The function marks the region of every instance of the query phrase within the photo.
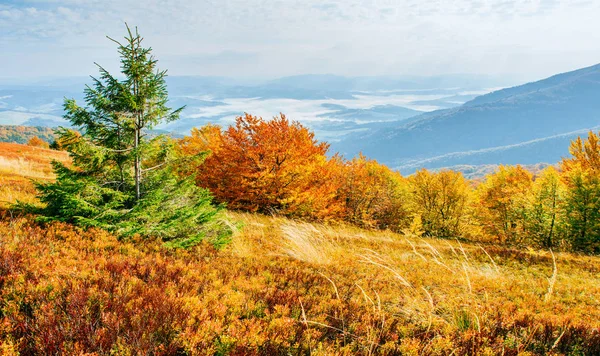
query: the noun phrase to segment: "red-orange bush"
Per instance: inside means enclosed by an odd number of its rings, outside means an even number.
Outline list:
[[[193,129],[191,135],[181,140],[180,149],[183,154],[197,154],[203,151],[210,151],[209,155],[201,165],[196,168],[197,185],[210,189],[217,201],[226,203],[230,209],[266,213],[279,213],[289,216],[327,218],[337,209],[331,205],[335,190],[329,177],[328,160],[326,156],[329,146],[315,139],[314,134],[297,122],[291,122],[282,114],[268,121],[258,117],[247,114],[237,118],[235,124],[222,131],[218,126],[206,126],[200,129]]]
[[[328,355],[465,354],[574,354],[597,354],[600,349],[598,313],[593,296],[597,289],[594,277],[598,270],[596,259],[566,254],[559,256],[562,276],[575,276],[561,280],[551,300],[544,301],[551,256],[497,247],[487,248],[500,269],[497,273],[490,272],[489,255],[477,246],[464,244],[470,262],[457,255],[452,246],[434,242],[427,246],[413,239],[413,249],[402,239],[380,239],[385,235],[365,233],[362,237],[348,236],[347,230],[326,229],[332,234],[340,234],[337,248],[345,251],[331,266],[304,262],[276,253],[264,253],[243,257],[228,249],[217,252],[208,244],[188,250],[169,250],[157,241],[123,242],[100,230],[83,231],[66,224],[37,225],[31,220],[5,218],[0,223],[0,351],[24,354],[171,355],[276,355],[320,353]],[[249,216],[251,229],[243,239],[248,243],[278,252],[282,242],[277,226],[281,220]],[[465,288],[462,274],[446,272],[457,267],[468,268],[474,288],[471,293]],[[415,287],[398,284],[396,270]],[[528,268],[514,269],[520,261],[527,261]],[[373,265],[358,256],[378,258]],[[420,257],[411,251],[420,251]]]

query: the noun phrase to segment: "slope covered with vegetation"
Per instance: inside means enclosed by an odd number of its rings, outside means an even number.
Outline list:
[[[349,160],[336,155],[328,156],[328,144],[317,141],[309,130],[281,115],[269,121],[247,114],[228,128],[208,126],[192,130],[192,134],[178,141],[180,153],[185,156],[209,152],[207,158],[196,165],[186,165],[179,174],[195,177],[198,185],[210,190],[218,202],[226,203],[230,209],[264,213],[275,213],[290,217],[316,221],[345,222],[360,226],[401,232],[410,231],[420,236],[455,238],[513,246],[557,249],[599,254],[600,250],[600,137],[591,131],[586,139],[574,139],[569,149],[571,156],[565,159],[556,167],[548,166],[534,175],[521,166],[501,166],[479,181],[469,181],[459,172],[448,170],[433,172],[423,169],[408,177],[362,155]]]
[[[17,200],[29,203],[35,202],[35,189],[32,179],[39,181],[46,181],[53,180],[55,177],[50,164],[53,160],[68,164],[70,160],[66,152],[51,150],[33,146],[10,143],[0,143],[0,207],[6,208]]]
[[[55,136],[54,132],[51,128],[45,127],[16,126],[14,125],[0,125],[0,142],[19,143],[23,144],[28,142],[31,139],[35,137],[40,139],[50,144],[55,140]]]
[[[0,348],[4,354],[144,354],[151,355],[240,354],[325,354],[429,354],[600,354],[599,262],[600,240],[600,137],[594,133],[573,142],[558,170],[550,166],[535,176],[521,167],[502,167],[477,183],[454,171],[431,172],[423,169],[408,178],[362,155],[349,159],[328,155],[329,144],[317,141],[311,131],[283,115],[267,120],[247,114],[228,127],[206,126],[181,139],[147,133],[160,122],[177,119],[180,110],[169,110],[164,76],[137,32],[129,29],[124,44],[118,42],[124,79],[114,77],[100,66],[100,78],[85,90],[85,107],[70,99],[65,101],[65,118],[78,130],[57,129],[57,151],[40,147],[40,138],[29,140],[28,145],[4,144],[0,145]]]
[[[229,245],[219,252],[206,243],[187,250],[166,248],[161,241],[148,239],[122,241],[99,229],[84,230],[62,223],[39,224],[30,217],[10,217],[6,211],[0,225],[0,317],[0,343],[5,353],[41,353],[194,354],[473,354],[592,354],[600,352],[598,282],[600,259],[577,255],[472,244],[451,239],[421,238],[414,235],[372,231],[344,225],[325,225],[243,213],[228,213],[229,219],[240,223]],[[29,165],[28,176],[46,176],[50,170],[46,157],[53,153],[64,159],[64,153],[11,144],[11,151],[23,153],[21,161]],[[5,186],[6,166],[10,157],[2,150],[0,163],[4,191],[20,191],[19,199],[35,200],[25,177],[10,186]]]

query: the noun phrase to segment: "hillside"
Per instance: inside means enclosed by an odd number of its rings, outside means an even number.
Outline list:
[[[238,227],[230,245],[220,252],[205,244],[186,251],[166,249],[160,242],[147,240],[119,241],[108,233],[93,229],[86,231],[63,224],[38,225],[28,217],[12,217],[5,213],[0,223],[0,280],[1,312],[0,345],[5,352],[17,350],[23,353],[150,353],[160,355],[189,354],[366,354],[516,354],[527,352],[538,354],[600,353],[600,311],[598,278],[600,259],[564,253],[553,255],[546,251],[519,251],[502,247],[473,245],[454,241],[364,230],[343,225],[320,225],[252,214],[228,213],[228,218]],[[19,191],[18,197],[33,200],[27,178],[51,179],[48,163],[51,158],[66,160],[65,153],[12,144],[0,145],[1,196],[14,201],[6,192]],[[20,178],[6,186],[6,177]]]
[[[49,143],[53,142],[55,138],[54,132],[51,128],[38,126],[27,126],[5,125],[0,125],[0,142],[8,142],[24,144],[30,139],[34,137],[37,137]]]
[[[478,97],[456,108],[431,112],[410,119],[410,122],[394,127],[351,136],[334,147],[347,154],[354,154],[360,151],[366,154],[407,172],[421,166],[433,168],[462,164],[532,164],[540,162],[555,163],[568,152],[556,149],[582,132],[600,126],[600,64],[575,71],[554,76],[537,82],[498,91]]]
[[[65,163],[69,162],[69,158],[66,152],[53,150],[12,143],[6,143],[0,142],[0,208],[18,200],[25,202],[31,202],[35,200],[34,193],[35,191],[31,180],[47,180],[54,179],[54,175],[50,163],[55,160]]]

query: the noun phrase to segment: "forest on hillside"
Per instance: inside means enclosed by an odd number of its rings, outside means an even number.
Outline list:
[[[54,129],[46,127],[35,127],[11,125],[0,125],[0,142],[12,142],[24,144],[33,138],[40,139],[50,145],[55,139]]]

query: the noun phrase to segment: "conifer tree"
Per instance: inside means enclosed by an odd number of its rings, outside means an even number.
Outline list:
[[[121,59],[121,72],[125,79],[119,80],[98,64],[100,78],[92,78],[94,83],[92,87],[88,86],[85,91],[85,100],[89,107],[83,109],[72,99],[65,100],[64,108],[66,113],[65,118],[85,133],[86,143],[91,145],[90,149],[100,150],[105,163],[111,162],[111,166],[102,165],[101,170],[110,175],[113,179],[109,184],[114,186],[120,191],[126,191],[132,188],[128,181],[132,178],[136,201],[142,197],[144,173],[153,168],[142,168],[142,162],[150,154],[147,146],[148,140],[143,140],[148,133],[146,129],[151,129],[160,123],[176,120],[182,108],[173,111],[167,107],[168,96],[165,81],[166,71],[156,69],[157,60],[151,55],[151,48],[142,47],[143,39],[135,29],[135,34],[127,25],[127,33],[124,43],[109,38],[118,45],[118,49]],[[89,151],[75,156],[80,164],[89,164]],[[133,177],[128,176],[129,166],[133,166]],[[67,133],[63,131],[60,136],[64,137]]]
[[[77,131],[61,128],[57,132],[60,145],[69,152],[73,160],[73,168],[54,162],[56,182],[37,185],[40,201],[46,205],[39,211],[46,221],[57,220],[70,222],[83,226],[95,226],[112,230],[123,236],[136,234],[160,237],[176,245],[188,246],[210,236],[221,242],[228,230],[218,223],[218,208],[211,205],[211,196],[206,190],[196,187],[192,176],[182,179],[175,173],[175,166],[181,164],[172,139],[154,134],[150,130],[159,124],[177,119],[183,107],[172,111],[167,105],[168,95],[165,81],[166,71],[157,69],[157,61],[151,54],[151,48],[142,47],[143,38],[127,26],[127,35],[122,43],[108,37],[118,45],[122,79],[117,78],[99,65],[100,77],[93,78],[93,84],[85,89],[85,107],[80,106],[72,99],[65,99],[65,117]],[[194,159],[202,159],[199,153]]]

